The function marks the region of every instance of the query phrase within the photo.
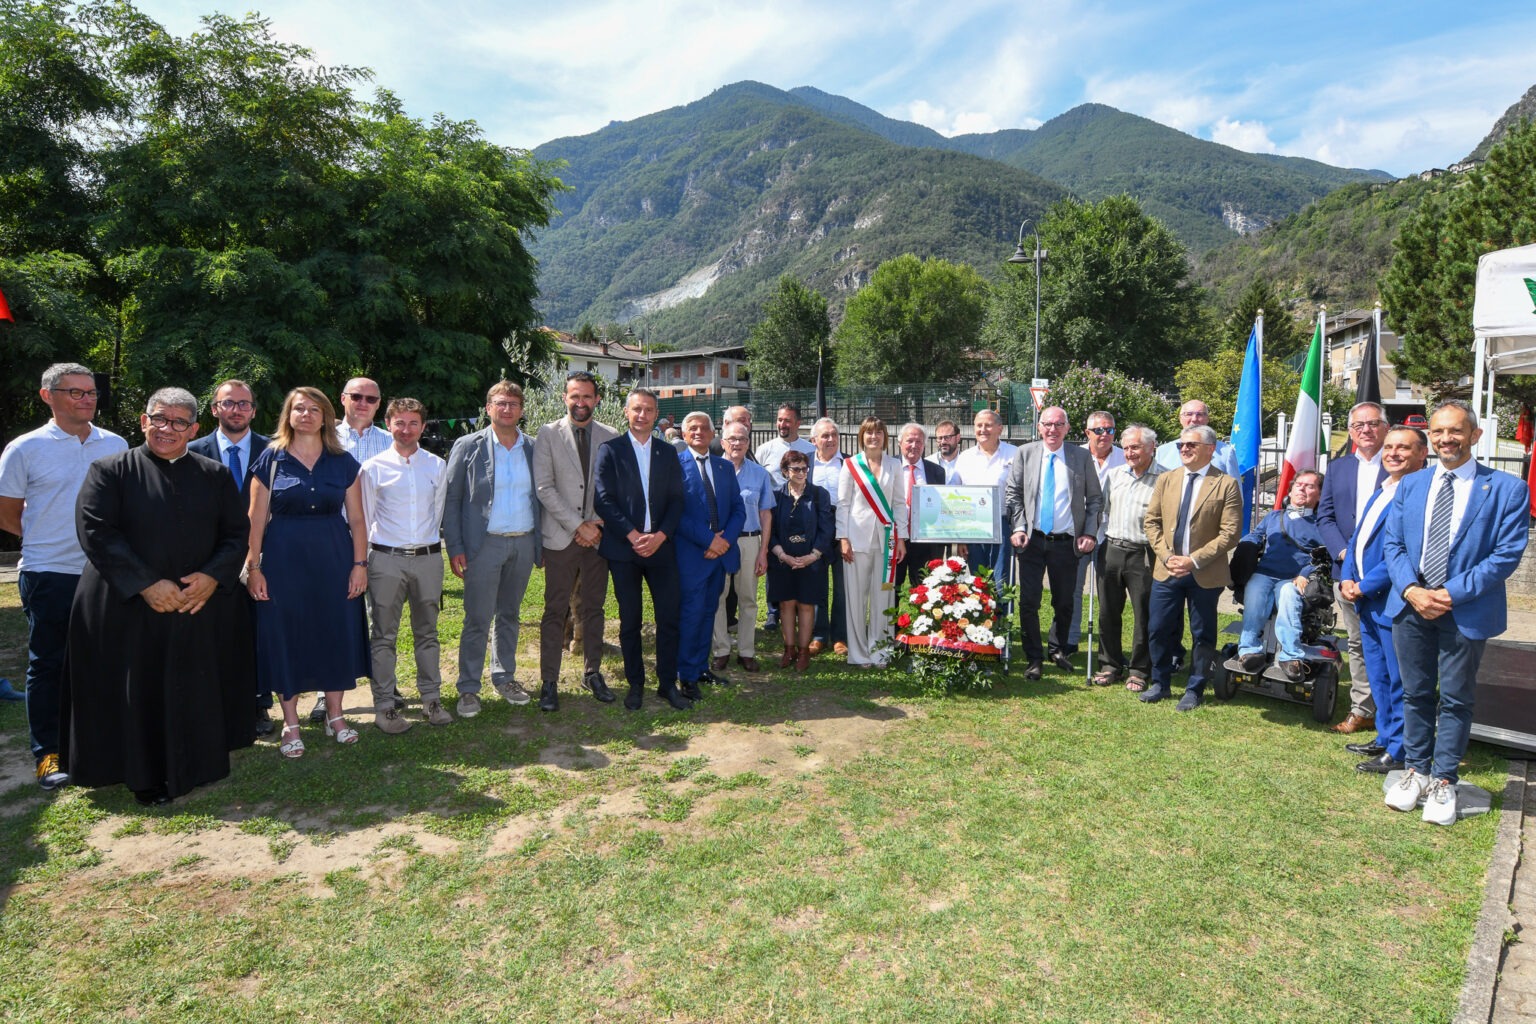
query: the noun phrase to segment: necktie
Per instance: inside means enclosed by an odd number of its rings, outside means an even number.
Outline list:
[[[587,428],[578,426],[575,430],[575,442],[581,463],[583,484],[585,486],[589,479],[590,467],[590,455],[588,441]]]
[[[907,467],[908,475],[906,501],[907,521],[907,535],[910,539],[912,532],[912,512],[913,490],[916,486],[915,471],[916,466],[909,464]]]
[[[703,456],[696,456],[704,487],[706,503],[709,515],[710,528],[712,532],[719,532],[718,506],[715,491],[713,487],[707,457]]]
[[[226,459],[227,465],[238,486],[244,486],[240,449],[235,445],[230,445],[226,450]]]
[[[1191,505],[1193,489],[1199,478],[1199,474],[1191,473],[1187,475],[1186,487],[1182,498],[1172,544],[1173,554],[1184,555],[1186,535],[1186,525]]]
[[[1454,504],[1452,474],[1443,472],[1441,486],[1436,493],[1430,519],[1428,535],[1422,563],[1424,583],[1429,589],[1437,589],[1443,586],[1448,577],[1451,520]]]
[[[1054,532],[1055,521],[1055,493],[1056,489],[1055,472],[1056,455],[1052,452],[1049,456],[1042,488],[1040,516],[1040,532],[1049,535]]]

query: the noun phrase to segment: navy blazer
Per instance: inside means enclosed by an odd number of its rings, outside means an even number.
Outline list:
[[[814,518],[814,532],[811,536],[813,549],[820,551],[824,560],[830,560],[834,554],[836,517],[832,503],[826,489],[807,482],[802,498]],[[789,514],[796,501],[785,485],[774,492],[776,500],[768,549],[786,544],[789,540],[788,528]]]
[[[240,491],[242,498],[249,499],[251,475],[251,469],[257,458],[270,444],[270,437],[251,431],[249,435],[250,441],[250,452],[243,469],[243,478],[240,482]],[[197,438],[188,444],[188,451],[202,455],[227,466],[219,447],[217,438],[218,427],[208,434]]]
[[[1347,547],[1356,527],[1357,484],[1359,458],[1354,453],[1330,460],[1324,476],[1316,518],[1325,545],[1334,556],[1336,566],[1341,561],[1339,553]],[[1381,468],[1374,485],[1378,489],[1387,476],[1386,470]]]
[[[1366,538],[1365,565],[1360,564],[1356,557],[1358,537],[1352,535],[1348,544],[1340,578],[1355,581],[1361,592],[1361,600],[1369,601],[1373,607],[1384,606],[1386,596],[1391,585],[1391,579],[1384,553],[1384,546],[1388,514],[1383,514],[1378,518],[1371,534]],[[1365,512],[1382,500],[1382,491],[1378,488],[1367,502]]]
[[[1453,604],[1452,613],[1459,632],[1471,639],[1487,639],[1501,634],[1507,627],[1505,581],[1519,565],[1528,541],[1529,495],[1525,482],[1513,475],[1477,464],[1465,514],[1450,549],[1446,587]],[[1401,593],[1411,585],[1420,584],[1419,569],[1423,553],[1424,525],[1429,514],[1430,489],[1436,472],[1433,465],[1403,478],[1389,510],[1384,549],[1392,584],[1385,611],[1394,620],[1407,605]]]
[[[598,451],[594,510],[605,524],[598,552],[610,561],[639,561],[627,537],[632,530],[644,531],[646,503],[630,433],[626,430],[617,437],[602,444]],[[682,468],[675,451],[664,439],[653,437],[651,442],[649,506],[653,532],[662,532],[669,542],[677,537],[684,499]],[[656,553],[674,557],[664,543]]]
[[[707,505],[702,478],[695,453],[686,447],[678,456],[683,481],[684,499],[678,530],[677,558],[680,568],[701,571],[709,567],[704,552],[716,536],[709,528]],[[723,483],[716,490],[717,513],[721,523],[720,532],[729,544],[729,550],[719,558],[727,573],[739,572],[740,566],[739,535],[745,523],[745,507],[736,478],[735,467],[725,458],[710,456],[714,480]]]

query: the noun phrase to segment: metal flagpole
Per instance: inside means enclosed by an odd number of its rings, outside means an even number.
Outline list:
[[[1095,641],[1095,606],[1097,573],[1096,566],[1098,551],[1097,547],[1087,556],[1091,562],[1089,569],[1089,598],[1086,673],[1086,681],[1088,685],[1092,686],[1094,667]]]

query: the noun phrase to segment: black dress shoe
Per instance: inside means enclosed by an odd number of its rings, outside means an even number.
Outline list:
[[[1049,653],[1050,660],[1058,667],[1068,672],[1074,672],[1075,668],[1069,654],[1064,649]]]
[[[706,669],[700,676],[698,682],[719,686],[730,685],[730,680],[711,671]]]
[[[682,694],[691,701],[700,701],[704,698],[698,681],[682,681],[679,685]]]
[[[558,683],[553,681],[547,681],[542,684],[539,705],[540,711],[551,712],[557,711],[559,706],[558,697]]]
[[[1345,748],[1348,752],[1368,757],[1378,757],[1386,752],[1386,748],[1374,739],[1373,740],[1346,744]]]
[[[1156,703],[1168,698],[1170,695],[1169,688],[1161,685],[1153,685],[1138,695],[1138,699],[1142,702],[1149,703]]]
[[[614,694],[609,689],[600,671],[584,674],[583,685],[590,690],[598,701],[606,703],[612,702],[616,699]]]
[[[1042,662],[1036,660],[1029,662],[1023,674],[1025,679],[1031,681],[1039,681],[1042,677]]]
[[[157,806],[169,803],[172,799],[168,794],[164,785],[146,790],[133,790],[135,798],[139,804],[146,806]]]
[[[659,687],[657,694],[676,710],[690,710],[693,706],[691,701],[682,693],[675,683]]]
[[[261,710],[258,714],[255,720],[254,727],[254,732],[255,736],[260,737],[270,736],[273,732],[275,728],[274,724],[268,716],[266,710]]]
[[[643,686],[637,686],[631,685],[624,701],[624,706],[631,711],[637,711],[641,709],[643,704]]]
[[[1400,770],[1405,767],[1404,762],[1400,760],[1394,760],[1388,753],[1383,753],[1378,757],[1356,764],[1355,768],[1356,772],[1385,775],[1390,772]]]

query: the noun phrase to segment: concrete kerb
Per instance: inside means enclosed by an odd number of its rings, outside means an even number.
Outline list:
[[[1511,759],[1508,764],[1499,823],[1485,887],[1485,895],[1468,956],[1467,974],[1454,1020],[1455,1024],[1486,1024],[1493,1019],[1496,992],[1505,936],[1517,922],[1511,908],[1515,877],[1521,858],[1521,844],[1528,765],[1527,761]]]

